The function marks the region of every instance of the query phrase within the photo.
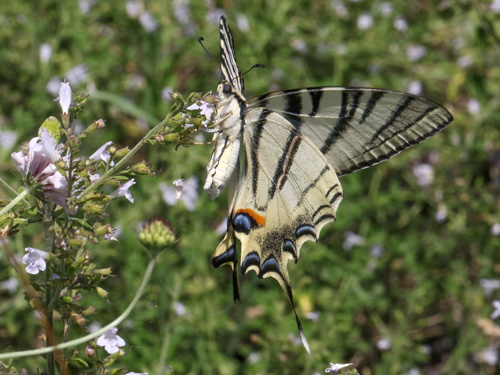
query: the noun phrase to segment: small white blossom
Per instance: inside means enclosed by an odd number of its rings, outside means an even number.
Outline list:
[[[395,19],[394,24],[395,29],[402,32],[407,31],[408,27],[408,24],[405,18],[401,16],[400,16]]]
[[[107,163],[111,156],[109,150],[108,151],[109,146],[113,143],[112,141],[108,141],[89,157],[89,159],[93,161],[97,161],[101,160]],[[110,165],[113,166],[115,162],[111,161]]]
[[[85,64],[82,64],[75,66],[68,71],[66,75],[67,80],[72,83],[72,84],[77,86],[81,83],[87,80],[87,68]]]
[[[494,308],[494,310],[492,314],[491,315],[491,319],[495,320],[496,319],[499,317],[500,317],[500,300],[494,300],[492,304]]]
[[[253,364],[257,362],[261,359],[261,354],[259,352],[255,352],[255,351],[250,353],[247,359],[247,361],[249,364]]]
[[[493,366],[497,365],[498,361],[498,350],[495,348],[491,347],[487,347],[480,352],[474,355],[474,359],[478,362],[486,363],[492,366]]]
[[[346,232],[344,236],[344,241],[343,246],[344,250],[349,251],[354,247],[363,245],[365,239],[361,236],[352,232]]]
[[[417,184],[421,186],[428,186],[433,182],[434,178],[434,168],[429,164],[425,163],[421,163],[414,166],[412,170],[413,174],[417,180]]]
[[[61,83],[58,94],[59,94],[58,98],[56,99],[59,103],[61,107],[63,115],[64,114],[68,114],[72,98],[72,93],[71,88],[69,82],[63,81],[65,82],[61,82]]]
[[[426,53],[426,49],[424,46],[418,45],[409,45],[406,49],[407,56],[410,61],[417,61],[424,57]]]
[[[365,30],[370,28],[373,24],[373,18],[370,13],[363,13],[358,17],[357,21],[357,25],[360,30]]]
[[[439,204],[437,212],[435,214],[435,220],[440,223],[446,220],[447,216],[447,207],[443,204]]]
[[[352,363],[344,364],[340,364],[330,363],[330,365],[329,367],[325,369],[325,373],[328,373],[337,374],[339,370],[346,367],[354,365]]]
[[[79,0],[79,9],[81,13],[85,15],[89,13],[91,9],[95,2],[95,0]]]
[[[147,372],[141,373],[131,372],[129,372],[124,375],[148,375],[148,374]]]
[[[380,5],[380,7],[381,13],[386,16],[391,14],[393,10],[393,7],[391,3],[385,2]]]
[[[104,347],[104,348],[109,354],[113,354],[118,352],[120,347],[122,347],[126,345],[125,341],[119,336],[117,334],[118,329],[116,327],[109,330],[104,334],[99,337],[96,342],[98,346]]]
[[[225,15],[225,11],[223,9],[219,8],[211,8],[206,14],[206,18],[207,22],[214,24],[218,24],[219,21],[221,16]]]
[[[29,253],[24,255],[22,259],[22,263],[27,265],[26,268],[26,272],[30,274],[37,274],[41,271],[45,271],[46,265],[45,259],[49,259],[49,255],[47,252],[34,248],[28,247],[24,250]]]
[[[45,43],[40,46],[39,54],[40,56],[40,61],[44,64],[48,62],[49,61],[52,54],[52,48],[49,43]]]
[[[132,203],[134,203],[134,200],[130,191],[129,190],[132,185],[136,184],[135,179],[131,179],[123,185],[110,194],[110,199],[115,199],[123,196],[127,199]]]
[[[140,23],[146,31],[150,33],[155,31],[156,30],[158,26],[157,22],[151,13],[147,11],[144,11],[139,17],[139,21]]]
[[[175,92],[173,91],[175,90],[171,87],[167,86],[162,89],[162,95],[161,93],[162,100],[167,101],[165,102],[169,102],[172,100],[171,93]]]
[[[243,14],[239,14],[237,17],[236,22],[237,20],[237,26],[240,31],[244,32],[248,32],[250,29],[248,18]]]
[[[173,182],[175,187],[169,187],[163,183],[160,184],[159,187],[162,192],[162,196],[164,201],[169,205],[175,205],[178,200],[182,200],[189,211],[194,211],[196,202],[198,197],[197,189],[198,187],[198,182],[195,176],[184,181],[182,180],[177,180]]]
[[[102,328],[102,326],[99,322],[95,321],[96,322],[92,322],[88,327],[90,333],[92,333],[96,332]]]
[[[492,294],[496,289],[500,289],[500,280],[492,279],[481,279],[480,282],[481,287],[485,290],[484,291],[485,296],[490,297]]]
[[[391,342],[389,338],[383,337],[376,343],[377,348],[382,351],[385,351],[390,349],[391,347]]]
[[[129,17],[134,19],[139,17],[142,13],[144,11],[142,3],[138,1],[134,0],[130,1],[126,1],[126,12]]]
[[[496,13],[500,13],[500,0],[493,0],[490,5],[489,8],[491,12]]]
[[[213,104],[200,100],[201,105],[194,103],[186,109],[191,111],[200,110],[200,114],[205,117],[205,120],[204,120],[202,125],[207,126],[210,121],[212,117],[213,112],[215,108]],[[191,124],[186,124],[189,125]]]
[[[418,370],[419,369],[413,368],[411,369],[404,374],[405,375],[420,375],[420,371]]]
[[[349,14],[347,9],[342,1],[338,0],[334,0],[333,2],[332,0],[332,7],[338,16],[342,18],[347,16]]]
[[[467,102],[467,106],[468,112],[472,115],[479,113],[480,109],[480,104],[478,100],[474,98],[472,98]]]
[[[457,60],[458,65],[463,68],[467,67],[471,65],[473,61],[471,56],[467,55],[466,55],[459,57]]]
[[[173,303],[173,307],[175,312],[177,316],[185,316],[187,312],[185,305],[180,302],[177,301]]]
[[[420,95],[422,91],[422,83],[419,81],[411,81],[408,86],[408,92],[414,95]]]
[[[379,244],[375,244],[370,247],[370,256],[374,258],[378,258],[382,256],[385,250],[383,246]]]
[[[46,87],[47,92],[54,96],[59,94],[58,93],[61,85],[62,80],[58,77],[52,77],[47,84]]]
[[[4,290],[9,292],[11,294],[15,294],[15,293],[17,290],[19,283],[17,279],[15,278],[10,278],[6,280],[1,282],[0,283],[0,290]]]
[[[16,143],[18,137],[16,132],[11,131],[7,130],[3,131],[0,128],[0,149],[3,150],[8,150],[12,148]]]
[[[491,230],[491,234],[496,237],[499,236],[500,236],[500,223],[496,223],[492,225]]]
[[[305,318],[310,320],[314,322],[316,322],[318,321],[320,316],[320,312],[318,311],[311,311],[313,312],[308,312],[304,314]]]
[[[307,45],[304,40],[300,39],[295,39],[291,44],[292,47],[295,51],[303,53],[307,52],[308,48]]]

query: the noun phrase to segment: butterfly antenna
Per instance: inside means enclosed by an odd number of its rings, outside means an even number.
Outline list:
[[[206,53],[212,60],[216,65],[218,68],[218,62],[216,60],[210,53],[206,48],[203,43],[204,39],[204,38],[200,36],[200,37],[197,39],[200,44]]]

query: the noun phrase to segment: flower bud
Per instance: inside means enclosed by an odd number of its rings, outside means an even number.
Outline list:
[[[120,149],[116,151],[115,152],[115,157],[120,158],[121,158],[127,155],[130,151],[131,150],[127,147]],[[112,148],[111,146],[110,149],[110,153],[113,153]]]
[[[86,320],[82,315],[77,313],[73,311],[70,311],[70,316],[74,322],[75,321],[80,327],[84,327],[86,322],[87,322],[87,318]]]
[[[95,289],[97,293],[101,298],[107,302],[108,302],[107,297],[109,293],[104,289],[100,287],[95,287]]]
[[[143,175],[154,176],[155,173],[153,172],[151,168],[151,164],[143,162],[133,165],[130,169],[131,172],[139,175]]]
[[[159,252],[163,250],[171,245],[175,242],[175,235],[172,230],[170,224],[165,220],[160,219],[156,218],[149,221],[147,224],[143,225],[139,233],[139,238],[142,244],[149,250],[155,252]]]

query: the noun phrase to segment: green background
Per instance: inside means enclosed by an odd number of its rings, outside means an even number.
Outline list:
[[[319,242],[305,244],[299,263],[288,265],[296,302],[312,352],[310,357],[298,342],[293,312],[276,281],[259,279],[252,272],[242,279],[242,303],[233,304],[230,269],[213,270],[210,257],[221,237],[214,231],[228,212],[225,193],[213,203],[201,190],[211,150],[210,144],[177,149],[172,145],[145,147],[134,159],[152,162],[158,176],[140,178],[132,190],[134,205],[124,199],[109,209],[109,223],[123,229],[118,242],[87,246],[98,267],[112,267],[114,275],[101,285],[110,292],[108,305],[88,292],[82,301],[99,309],[89,320],[107,324],[127,307],[149,261],[136,236],[136,224],[157,215],[169,219],[180,239],[178,247],[162,254],[147,292],[118,333],[127,343],[126,354],[112,366],[152,374],[168,373],[171,365],[175,374],[321,374],[330,363],[353,362],[362,374],[404,374],[415,368],[422,374],[494,374],[495,367],[484,362],[483,349],[499,347],[498,337],[485,334],[476,324],[478,318],[490,319],[493,299],[500,298],[500,289],[485,295],[481,279],[500,279],[500,237],[492,236],[491,227],[500,221],[499,189],[500,185],[500,13],[494,13],[488,1],[422,1],[390,2],[393,11],[384,15],[382,1],[151,1],[137,2],[156,19],[156,29],[148,33],[137,18],[128,15],[124,1],[21,1],[4,2],[0,10],[0,131],[13,131],[19,136],[16,146],[0,149],[0,174],[17,187],[10,154],[34,136],[44,119],[61,111],[46,87],[51,78],[65,79],[73,67],[84,64],[86,76],[70,83],[74,92],[90,93],[88,105],[76,120],[84,126],[99,118],[106,119],[106,128],[96,133],[82,146],[81,153],[88,156],[110,139],[120,146],[133,146],[148,129],[164,117],[171,103],[161,97],[165,87],[183,93],[214,91],[220,78],[218,17],[224,12],[232,29],[238,61],[243,72],[257,62],[267,65],[245,75],[247,99],[274,90],[313,86],[364,86],[407,91],[412,80],[422,83],[421,95],[444,105],[456,120],[440,134],[384,164],[341,178],[345,195],[335,223],[324,227]],[[0,289],[0,351],[36,348],[41,330],[19,287],[15,293]],[[181,202],[171,207],[163,202],[158,183],[197,176],[200,186],[195,212],[189,212]],[[42,224],[18,233],[9,243],[21,257],[26,246],[42,247]],[[421,187],[412,171],[420,163],[432,163],[434,178],[430,185]],[[14,361],[18,369],[25,367],[30,374],[43,369],[43,358],[27,358]],[[0,281],[16,277],[4,253],[0,251]],[[343,245],[348,231],[364,237],[363,243],[346,252]],[[409,46],[425,46],[425,54],[415,62],[408,57]],[[372,17],[373,25],[362,31],[356,22],[364,12]],[[47,62],[40,61],[40,45],[49,43],[53,53]],[[139,116],[114,96],[129,100],[143,111]],[[400,32],[393,25],[398,16],[407,20],[408,29]],[[381,351],[376,345],[382,337],[390,340],[390,349]],[[215,63],[196,42],[202,35]],[[435,216],[439,208],[446,207],[447,217],[439,222]],[[481,105],[477,114],[467,108],[474,99]],[[185,305],[186,314],[176,314],[175,302]],[[320,312],[317,322],[306,318],[307,312]],[[374,245],[383,247],[382,256],[372,256]],[[72,338],[86,333],[74,326]],[[13,198],[2,190],[0,198]]]

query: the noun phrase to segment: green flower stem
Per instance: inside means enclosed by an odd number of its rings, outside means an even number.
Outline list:
[[[22,200],[30,193],[30,189],[28,188],[27,187],[24,191],[19,194],[16,192],[14,193],[18,194],[10,203],[1,210],[0,211],[0,216],[4,215],[5,214],[13,207]],[[25,202],[29,204],[28,205],[30,204],[26,201]]]
[[[151,277],[156,261],[156,257],[154,257],[150,260],[142,281],[133,299],[127,308],[118,318],[99,330],[86,336],[64,343],[54,346],[31,350],[0,354],[0,360],[5,360],[5,359],[39,355],[54,352],[52,351],[73,347],[87,342],[95,338],[100,336],[112,328],[117,326],[128,317],[130,313],[134,308],[144,292],[145,288]]]
[[[159,123],[145,135],[133,149],[119,161],[110,169],[101,176],[98,180],[93,183],[86,189],[82,193],[79,197],[79,199],[92,192],[104,182],[118,170],[131,158],[132,158],[149,139],[153,138],[164,125],[171,121],[172,118],[179,113],[180,113],[183,107],[179,107],[172,110],[167,115],[164,120]]]
[[[44,313],[46,321],[46,331],[47,345],[52,346],[56,341],[53,328],[53,319],[52,298],[53,296],[52,289],[49,285],[52,278],[52,273],[49,266],[44,274],[45,278],[45,284]],[[51,203],[44,203],[44,234],[45,242],[44,249],[47,253],[52,254],[55,240],[55,236],[53,228],[54,221],[53,214],[54,205]],[[55,360],[54,353],[50,352],[46,357],[47,361],[48,375],[55,375]]]

